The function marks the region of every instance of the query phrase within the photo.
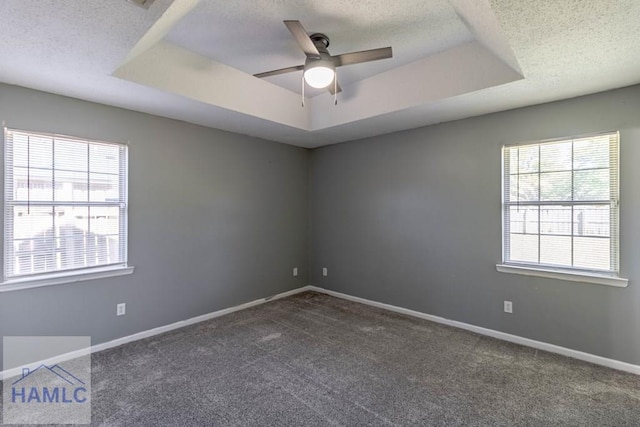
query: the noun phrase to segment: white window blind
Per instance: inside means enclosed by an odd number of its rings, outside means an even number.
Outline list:
[[[5,129],[4,258],[4,280],[67,271],[90,270],[98,267],[127,265],[127,146],[123,144],[99,142],[62,136]]]
[[[617,132],[529,144],[505,146],[503,150],[503,232],[503,263],[547,267],[592,272],[618,274],[618,150],[619,136]]]

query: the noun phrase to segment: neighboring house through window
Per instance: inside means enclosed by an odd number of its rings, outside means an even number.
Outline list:
[[[98,270],[102,271],[127,267],[127,148],[125,144],[100,142],[64,136],[5,129],[5,156],[4,175],[5,179],[4,208],[4,284],[17,280],[86,273]]]

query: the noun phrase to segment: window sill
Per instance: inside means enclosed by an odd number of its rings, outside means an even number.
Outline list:
[[[496,268],[499,272],[541,277],[556,279],[560,280],[573,281],[603,285],[617,287],[628,287],[628,279],[604,274],[576,272],[569,272],[562,270],[557,270],[553,269],[501,264],[497,264]]]
[[[132,274],[134,270],[134,266],[118,266],[116,267],[109,267],[97,268],[89,270],[66,272],[50,274],[34,277],[10,279],[0,283],[0,292],[14,291],[47,286],[97,279],[126,275]]]

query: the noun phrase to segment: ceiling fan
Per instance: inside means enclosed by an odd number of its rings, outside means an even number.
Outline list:
[[[341,90],[336,77],[336,68],[341,66],[373,61],[392,57],[392,48],[388,47],[354,52],[333,56],[327,50],[330,42],[329,37],[322,33],[308,34],[300,22],[296,20],[285,20],[284,23],[292,34],[306,56],[305,64],[254,74],[255,77],[262,78],[303,70],[302,91],[303,103],[304,107],[304,82],[315,88],[326,88],[335,96]],[[337,98],[333,101],[337,104]]]

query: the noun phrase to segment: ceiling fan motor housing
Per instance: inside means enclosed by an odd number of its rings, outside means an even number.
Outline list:
[[[307,58],[305,61],[305,69],[308,69],[312,67],[322,66],[327,68],[336,69],[332,59],[330,53],[320,51],[320,58]]]
[[[335,66],[331,57],[327,49],[329,45],[330,41],[328,37],[324,34],[320,33],[314,33],[309,36],[318,50],[320,54],[320,58],[307,57],[305,61],[305,71],[312,68],[321,67],[328,68],[335,71]]]
[[[328,48],[330,43],[330,40],[328,36],[322,33],[314,33],[309,36],[309,37],[313,42],[316,47],[317,47],[319,51],[320,51],[323,47],[326,52],[326,48]]]

